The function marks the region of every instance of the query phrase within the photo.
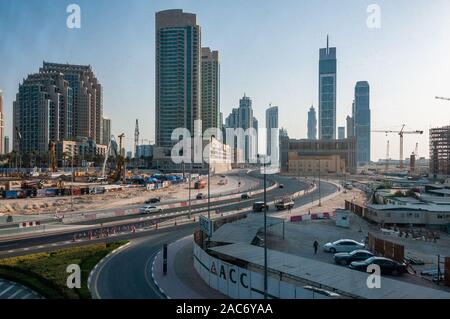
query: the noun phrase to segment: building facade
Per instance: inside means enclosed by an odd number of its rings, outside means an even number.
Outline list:
[[[356,141],[354,137],[341,140],[327,140],[289,139],[288,156],[288,173],[295,175],[308,175],[319,174],[315,168],[320,169],[321,174],[339,174],[345,172],[356,173]],[[320,164],[312,165],[316,162]]]
[[[278,131],[278,106],[270,106],[266,111],[266,153],[267,155],[271,155],[272,145],[272,134],[271,136],[272,129],[277,129]]]
[[[171,134],[175,128],[186,128],[193,134],[202,128],[194,127],[194,121],[201,119],[202,114],[201,105],[202,101],[201,96],[201,30],[197,22],[196,15],[177,9],[156,12],[155,39],[156,52],[155,57],[155,73],[156,78],[155,85],[155,114],[156,144],[160,147],[170,148],[176,143],[171,140]]]
[[[356,83],[355,89],[354,112],[353,116],[354,120],[354,132],[357,142],[357,162],[358,166],[363,166],[369,164],[371,154],[370,150],[371,144],[371,125],[370,102],[370,88],[368,82],[364,81],[360,81]]]
[[[72,122],[72,136],[74,139],[79,138],[86,138],[93,139],[98,144],[102,143],[103,96],[102,87],[95,75],[90,65],[83,65],[63,64],[44,62],[42,68],[40,68],[40,73],[60,73],[64,75],[64,79],[67,81],[73,92],[73,109],[68,111],[73,113],[67,115]]]
[[[319,54],[319,139],[329,140],[336,138],[336,106],[337,70],[336,47],[329,47],[328,38],[327,36],[327,47],[320,49]]]
[[[282,173],[287,173],[288,171],[288,164],[289,144],[289,138],[287,130],[285,128],[281,128],[279,132],[279,137],[280,153],[279,157],[280,163],[280,169]]]
[[[317,118],[315,108],[312,106],[311,106],[308,112],[307,134],[307,138],[313,140],[317,139]]]
[[[102,144],[105,145],[109,145],[109,142],[111,138],[111,119],[107,118],[102,118],[102,131],[103,129],[102,138]]]
[[[353,117],[349,116],[347,116],[346,121],[346,133],[347,137],[353,137],[354,135],[354,128]]]
[[[153,155],[154,145],[150,144],[144,144],[142,145],[138,145],[137,150],[137,158],[146,158],[153,157]]]
[[[429,134],[430,165],[430,175],[434,177],[446,177],[450,176],[450,126],[443,126],[445,127],[434,128],[430,129]]]
[[[344,127],[338,127],[338,139],[345,139],[345,132],[346,128]]]
[[[10,150],[10,148],[9,144],[10,144],[9,140],[9,136],[5,136],[4,139],[4,154],[9,154]]]
[[[0,154],[4,154],[5,152],[4,138],[5,138],[4,134],[5,130],[5,122],[3,104],[3,93],[1,89],[0,91]]]
[[[209,128],[217,128],[221,129],[220,108],[220,74],[219,51],[211,51],[211,49],[206,47],[207,48],[202,48],[201,71],[201,87],[202,105],[201,103],[202,111],[202,124],[203,132]]]
[[[68,166],[71,162],[73,156],[75,166],[83,165],[83,162],[87,162],[92,161],[97,157],[105,157],[107,150],[107,145],[98,144],[93,140],[84,138],[76,141],[63,140],[65,141],[59,141],[55,143],[56,159],[59,166]]]

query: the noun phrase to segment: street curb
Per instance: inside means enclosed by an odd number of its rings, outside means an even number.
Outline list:
[[[163,296],[167,299],[172,299],[171,297],[167,295],[164,291],[159,285],[156,279],[155,280],[154,272],[154,268],[156,260],[158,257],[162,252],[162,250],[159,250],[157,254],[156,253],[153,259],[151,270],[151,274],[153,281],[155,285]],[[168,245],[168,249],[172,244],[172,243]]]
[[[94,274],[98,267],[99,266],[105,262],[106,260],[111,258],[111,257],[131,244],[131,242],[129,242],[117,248],[108,254],[99,261],[94,267],[89,274],[87,282],[89,292],[91,293],[91,298],[94,299],[102,299],[97,296],[94,297],[92,292],[91,285],[92,278]]]

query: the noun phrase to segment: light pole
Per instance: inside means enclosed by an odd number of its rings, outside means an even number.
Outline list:
[[[74,149],[72,149],[71,165],[71,169],[72,173],[71,176],[71,211],[73,211],[73,192],[74,174]]]
[[[266,158],[264,158],[264,163],[262,160],[263,156],[259,155],[260,163],[262,164],[264,168],[263,172],[264,178],[264,299],[268,299],[268,272],[267,251],[267,198],[267,184],[266,163]]]
[[[191,219],[191,182],[192,166],[192,159],[190,164],[189,179],[189,184],[188,189],[189,187],[188,193],[189,191],[189,219]]]

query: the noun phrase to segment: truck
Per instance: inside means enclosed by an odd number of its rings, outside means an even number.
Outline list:
[[[275,206],[277,210],[283,210],[290,209],[294,207],[294,201],[289,197],[285,197],[280,199],[275,202]]]
[[[197,189],[202,189],[206,187],[206,181],[202,180],[198,181],[197,180],[194,184],[194,188]]]

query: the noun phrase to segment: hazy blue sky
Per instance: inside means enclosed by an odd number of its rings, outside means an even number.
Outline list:
[[[345,1],[257,0],[44,0],[0,0],[0,87],[4,92],[7,126],[7,134],[11,134],[12,104],[20,82],[27,74],[37,72],[43,61],[82,64],[90,64],[104,87],[104,114],[112,118],[113,135],[124,132],[128,138],[127,148],[131,148],[135,119],[140,118],[141,138],[154,139],[154,17],[156,11],[177,8],[197,14],[202,30],[202,45],[221,51],[221,107],[225,118],[244,93],[252,98],[255,112],[261,126],[265,125],[264,112],[270,102],[280,108],[280,124],[288,129],[290,137],[299,138],[306,137],[307,111],[312,102],[316,107],[318,98],[318,49],[326,44],[326,33],[330,34],[330,44],[337,47],[338,65],[337,126],[345,126],[345,116],[350,114],[355,82],[359,80],[367,80],[371,87],[372,129],[399,129],[404,122],[411,129],[421,129],[426,131],[423,137],[408,136],[405,140],[405,155],[409,154],[419,141],[419,154],[428,156],[428,129],[433,126],[450,124],[450,102],[436,101],[434,95],[450,96],[450,0]],[[68,29],[66,8],[71,2],[81,6],[81,29]],[[368,5],[374,3],[381,6],[381,29],[369,29],[366,24]],[[373,133],[372,159],[385,158],[385,134]],[[398,136],[391,136],[391,157],[398,158]]]

